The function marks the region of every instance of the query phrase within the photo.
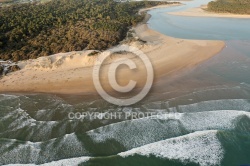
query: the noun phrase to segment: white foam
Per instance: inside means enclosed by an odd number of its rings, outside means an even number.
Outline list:
[[[21,143],[21,141],[17,146],[17,140],[13,139],[9,140],[7,140],[5,144],[2,147],[1,145],[0,151],[2,151],[5,149],[9,149],[7,152],[2,152],[0,156],[0,161],[6,163],[14,161],[16,162],[20,162],[20,163],[25,160],[27,160],[31,162],[35,162],[38,158],[41,150],[40,148],[41,142],[33,143],[28,141],[28,142]]]
[[[182,133],[181,128],[180,130],[179,122],[173,120],[166,122],[159,119],[150,119],[144,118],[146,119],[140,119],[128,121],[112,124],[98,128],[99,129],[92,130],[86,133],[97,143],[99,143],[104,142],[111,139],[114,139],[120,143],[128,149],[129,149],[147,144],[153,142],[158,141],[164,138],[168,138],[181,135]]]
[[[249,112],[233,110],[222,110],[218,111],[199,112],[195,113],[184,113],[180,120],[180,121],[185,128],[190,132],[196,131],[213,129],[216,130],[228,130],[233,129],[235,128],[237,124],[235,120],[239,117],[245,115],[250,117],[250,113]]]
[[[42,142],[32,142],[28,141],[24,142],[19,142],[18,140],[14,139],[10,139],[2,140],[0,148],[0,162],[7,163],[21,163],[25,162],[32,163],[41,162],[52,161],[58,159],[58,153],[62,151],[64,151],[64,156],[61,157],[65,158],[72,157],[82,155],[82,156],[89,155],[89,154],[85,149],[75,134],[66,134],[66,135],[60,138],[55,138],[48,141]],[[10,149],[7,152],[6,149]]]
[[[10,118],[12,119],[12,118],[16,119],[11,123],[9,124],[8,128],[12,130],[16,130],[25,127],[23,126],[28,126],[28,125],[30,126],[35,125],[36,120],[30,117],[25,111],[20,108],[16,109],[16,110],[11,112],[5,116],[1,118],[0,119],[2,121],[6,120]]]
[[[123,157],[133,156],[133,155],[137,154],[145,156],[155,155],[157,157],[170,159],[176,159],[184,163],[193,162],[198,164],[201,166],[209,166],[220,165],[222,159],[224,155],[224,151],[222,146],[216,135],[218,131],[214,130],[209,131],[201,131],[182,136],[161,141],[153,143],[124,152],[117,154]]]
[[[11,131],[16,131],[26,127],[29,131],[27,135],[26,134],[26,139],[31,138],[39,140],[45,139],[52,134],[53,129],[60,123],[57,121],[38,121],[30,116],[26,111],[20,108],[17,109],[8,113],[2,117],[0,117],[0,121],[8,121],[12,122],[8,124],[8,130]]]
[[[237,119],[243,116],[247,116],[250,117],[250,113],[249,112],[233,110],[221,110],[219,111],[215,111],[192,113],[177,113],[175,117],[175,115],[169,116],[167,113],[167,116],[162,115],[162,117],[158,116],[153,116],[153,119],[143,118],[145,119],[138,119],[130,121],[125,121],[118,123],[112,124],[95,129],[88,132],[87,133],[96,143],[100,143],[109,140],[113,139],[120,143],[128,149],[133,148],[164,139],[179,136],[196,131],[209,130],[232,130],[236,128],[237,124]]]
[[[63,160],[53,161],[48,163],[40,164],[39,166],[60,166],[58,165],[63,166],[77,166],[82,163],[85,162],[86,162],[92,157],[77,157],[78,158],[61,159]],[[9,164],[7,165],[3,165],[6,166],[37,166],[36,164]]]
[[[222,100],[214,100],[204,101],[197,103],[186,105],[180,105],[177,107],[170,108],[171,111],[180,112],[200,112],[218,110],[228,110],[226,109],[235,110],[250,111],[250,104],[249,100],[241,99],[224,99]]]
[[[6,94],[0,94],[0,98],[1,96],[0,101],[8,100],[13,99],[19,98],[18,97],[20,96]]]

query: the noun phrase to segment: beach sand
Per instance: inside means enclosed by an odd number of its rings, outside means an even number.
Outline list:
[[[207,5],[203,5],[200,7],[196,8],[192,8],[185,11],[175,12],[168,12],[168,14],[181,16],[185,16],[200,17],[216,17],[233,18],[250,18],[250,15],[233,14],[229,13],[220,13],[210,12],[205,10],[207,7]]]
[[[11,73],[4,77],[0,78],[0,92],[38,92],[62,94],[97,94],[92,79],[93,66],[98,58],[98,56],[87,56],[92,51],[80,51],[76,52],[62,53],[46,57],[43,57],[33,60],[18,62],[22,70]],[[165,79],[174,75],[182,71],[192,68],[214,56],[223,49],[225,45],[223,41],[190,40],[173,38],[159,33],[148,28],[146,24],[143,23],[134,28],[136,36],[147,42],[145,43],[137,41],[130,42],[129,45],[136,47],[145,53],[150,60],[154,69],[154,81],[155,83],[159,81],[163,78]],[[117,81],[122,86],[127,84],[131,80],[137,81],[136,87],[139,88],[143,87],[145,83],[147,74],[145,66],[138,57],[131,53],[117,53],[108,58],[105,62],[101,71],[101,82],[105,90],[111,91],[111,87],[108,80],[108,72],[110,65],[113,61],[122,57],[128,57],[136,63],[137,67],[136,71],[131,71],[126,65],[120,68],[122,74],[118,74]]]
[[[148,8],[146,8],[140,9],[138,13],[146,12],[153,9],[160,8],[166,8],[176,6],[180,6],[184,4],[178,3],[174,4],[172,4],[160,5]],[[177,0],[176,2],[178,2]]]

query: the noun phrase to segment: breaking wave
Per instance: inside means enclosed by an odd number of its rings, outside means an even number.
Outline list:
[[[250,140],[250,112],[249,87],[243,85],[231,88],[212,88],[190,93],[163,101],[154,101],[145,103],[141,103],[132,107],[123,107],[113,106],[101,100],[96,100],[88,102],[70,102],[62,97],[54,95],[37,94],[29,95],[0,95],[0,165],[16,164],[37,165],[76,165],[111,166],[124,165],[128,164],[133,166],[144,165],[169,165],[173,166],[188,165],[228,165],[228,163],[234,163],[234,165],[240,165],[239,161],[249,163],[249,147],[248,143]],[[158,115],[149,117],[129,120],[124,118],[116,120],[116,119],[95,120],[91,119],[71,120],[67,117],[69,112],[86,112],[84,111],[105,113],[108,112],[151,112],[162,113]],[[231,160],[235,154],[239,160]],[[236,94],[230,98],[231,93]]]

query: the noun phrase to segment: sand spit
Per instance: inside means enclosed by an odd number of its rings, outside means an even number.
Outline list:
[[[0,92],[40,92],[66,94],[97,94],[92,79],[93,66],[98,59],[98,55],[92,56],[88,55],[93,51],[89,50],[87,51],[82,51],[65,53],[61,53],[46,57],[41,57],[37,59],[24,61],[19,62],[20,70],[0,78]],[[143,23],[132,30],[138,40],[132,41],[126,44],[136,47],[145,53],[150,60],[154,68],[155,82],[159,81],[163,77],[169,77],[177,72],[193,67],[205,61],[215,55],[223,49],[225,45],[223,41],[190,40],[173,38],[164,35],[150,29]],[[124,68],[121,76],[117,76],[117,82],[122,85],[126,85],[129,80],[137,80],[137,87],[144,86],[146,77],[145,67],[134,54],[124,52],[111,55],[105,63],[104,67],[102,70],[103,75],[101,80],[106,90],[109,90],[110,86],[107,77],[108,70],[111,62],[122,57],[127,57],[137,62],[137,72],[133,72],[127,67]]]

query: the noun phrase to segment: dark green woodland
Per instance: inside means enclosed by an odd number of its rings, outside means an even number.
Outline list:
[[[220,13],[225,13],[242,14],[250,14],[250,0],[216,0],[218,1],[213,1],[208,4],[208,6],[207,10],[210,11]]]
[[[129,27],[134,26],[139,22],[143,20],[144,15],[138,15],[138,10],[145,7],[149,7],[161,4],[165,4],[170,2],[149,2],[145,1],[139,2],[116,2],[112,0],[53,0],[46,3],[31,3],[12,5],[8,7],[4,7],[0,8],[0,59],[6,60],[10,59],[15,61],[40,57],[62,52],[76,51],[88,49],[104,50],[117,44],[125,38]]]

